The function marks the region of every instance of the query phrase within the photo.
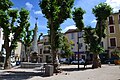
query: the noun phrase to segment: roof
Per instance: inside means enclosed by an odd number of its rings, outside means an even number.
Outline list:
[[[120,10],[117,12],[112,13],[112,15],[116,14],[120,14]]]
[[[79,30],[77,29],[70,29],[66,31],[65,34],[70,33],[79,32]]]

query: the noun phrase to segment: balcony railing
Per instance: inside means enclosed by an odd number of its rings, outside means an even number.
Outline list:
[[[108,25],[112,25],[115,24],[115,21],[110,21],[109,20]]]

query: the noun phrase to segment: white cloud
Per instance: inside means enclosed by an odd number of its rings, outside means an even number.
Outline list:
[[[70,29],[74,29],[78,28],[74,26],[76,25],[72,25],[70,26],[69,26],[62,30],[63,33]]]
[[[114,12],[118,12],[118,11],[120,8],[120,0],[106,0],[106,3],[110,5],[113,9]]]
[[[96,23],[97,22],[95,18],[92,22],[91,20],[91,23]]]
[[[33,7],[33,5],[31,3],[27,2],[26,1],[26,5],[25,3],[27,9],[31,10]]]
[[[38,10],[40,11],[34,11],[34,14],[42,14],[42,11]]]

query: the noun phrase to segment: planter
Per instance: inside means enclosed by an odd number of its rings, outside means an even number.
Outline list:
[[[120,60],[114,60],[115,65],[120,65]]]

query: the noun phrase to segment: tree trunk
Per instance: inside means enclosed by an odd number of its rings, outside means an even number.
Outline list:
[[[10,69],[11,67],[11,60],[10,62],[11,59],[10,52],[6,52],[6,56],[5,60],[4,69]]]
[[[100,61],[99,54],[93,54],[93,63],[92,68],[96,68],[101,67],[101,62]]]
[[[7,34],[3,34],[5,35],[4,46],[6,52],[6,56],[4,65],[4,69],[10,69],[11,67],[11,50],[9,46],[9,40],[10,42],[9,37]]]
[[[51,46],[51,50],[53,59],[52,60],[53,65],[54,69],[54,73],[58,73],[58,68],[59,62],[58,58],[57,49],[55,45],[55,41],[56,33],[54,32],[56,32],[53,25],[52,20],[51,22],[50,28],[50,32]]]
[[[58,53],[57,55],[57,49],[55,45],[55,41],[56,33],[54,33],[58,31],[54,28],[57,27],[52,23],[54,23],[53,16],[53,9],[51,8],[50,13],[51,14],[49,20],[50,33],[50,37],[51,49],[53,60],[52,61],[54,69],[54,73],[57,73],[58,71],[58,55],[57,57]],[[53,7],[52,2],[51,0],[51,6],[52,8]]]
[[[10,48],[6,49],[6,56],[4,65],[4,69],[10,69],[11,67],[11,51],[8,49]]]
[[[55,32],[53,28],[51,28],[51,50],[53,58],[52,62],[53,60],[54,73],[57,73],[58,71],[58,66],[59,62],[58,64],[59,60],[58,62],[58,56],[57,51],[55,45]]]
[[[27,53],[27,46],[25,44],[25,50],[26,60],[25,58],[26,62],[28,61],[28,57],[29,57]],[[23,62],[24,62],[24,61],[23,60]]]

